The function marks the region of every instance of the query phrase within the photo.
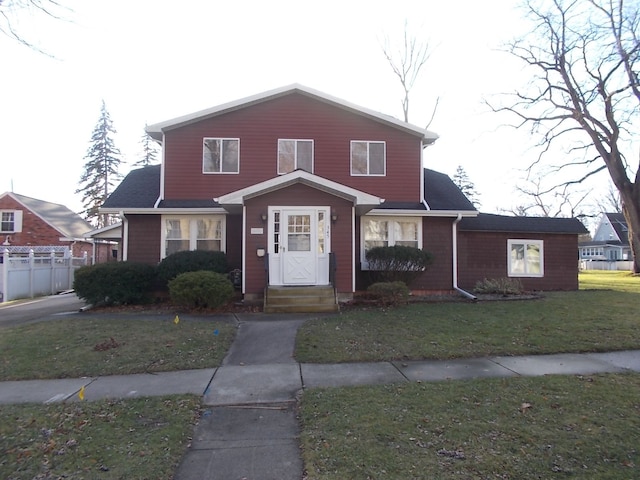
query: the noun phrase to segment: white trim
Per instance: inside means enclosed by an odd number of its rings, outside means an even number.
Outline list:
[[[507,277],[524,278],[540,278],[544,277],[544,240],[514,238],[514,239],[507,239]],[[523,244],[525,248],[525,258],[523,259],[524,271],[523,273],[517,273],[512,271],[512,261],[511,257],[512,245]],[[539,249],[539,253],[540,273],[530,273],[526,272],[527,268],[526,255],[528,245],[536,245]]]
[[[477,211],[436,210],[430,210],[426,211],[424,210],[402,209],[386,209],[374,208],[367,212],[367,215],[376,216],[409,216],[432,217],[449,217],[456,218],[459,214],[463,217],[475,217],[480,213]]]
[[[206,119],[251,106],[296,92],[352,112],[357,114],[411,133],[420,137],[424,145],[433,144],[438,138],[438,134],[395,118],[351,103],[299,84],[292,84],[230,102],[210,108],[147,126],[146,131],[153,139],[160,140],[163,136],[164,132],[197,122]]]
[[[246,206],[243,206],[242,213],[242,232],[241,265],[241,271],[246,273],[247,251],[247,215]],[[242,285],[241,289],[243,296],[246,292],[246,276],[243,272],[242,277]]]
[[[152,207],[150,208],[134,208],[130,209],[112,208],[100,208],[100,213],[116,214],[123,212],[126,214],[182,214],[186,215],[197,214],[219,214],[223,215],[228,213],[223,207],[216,207],[180,208],[176,207],[170,208],[158,208]]]
[[[352,225],[351,229],[352,233],[351,246],[352,244],[352,269],[351,267],[352,275],[352,292],[356,292],[356,211],[354,207],[352,207],[351,212],[351,221]]]
[[[165,186],[165,144],[166,146],[165,139],[165,135],[162,133],[161,165],[160,174],[160,187],[159,196],[154,205],[154,208],[158,208],[157,207],[163,198],[164,200],[165,189],[164,184]]]
[[[270,179],[224,195],[213,200],[222,205],[244,205],[246,200],[299,183],[311,186],[327,193],[352,201],[357,206],[372,207],[383,203],[384,199],[367,193],[318,176],[303,170],[296,170],[293,172],[278,176]]]

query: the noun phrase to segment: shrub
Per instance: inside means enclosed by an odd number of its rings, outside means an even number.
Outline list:
[[[515,278],[504,278],[487,279],[487,278],[477,282],[474,288],[474,292],[482,294],[517,295],[523,293],[523,286],[519,279]]]
[[[393,282],[380,282],[370,285],[367,289],[368,294],[384,305],[397,305],[402,303],[406,303],[410,292],[406,284],[400,281]]]
[[[192,272],[182,273],[168,283],[170,296],[172,302],[178,305],[195,308],[217,308],[227,303],[233,298],[234,290],[233,285],[228,279],[226,275],[210,271],[198,271]]]
[[[171,254],[162,260],[158,266],[158,278],[165,283],[175,278],[182,273],[206,270],[219,273],[226,273],[228,269],[227,258],[225,252],[196,250],[194,251],[182,251]]]
[[[380,247],[375,247],[366,252],[366,258],[369,264],[369,272],[371,277],[374,282],[403,282],[408,285],[416,278],[424,272],[432,262],[433,258],[432,254],[427,251],[412,247],[396,245],[398,246]]]
[[[129,262],[111,262],[82,267],[75,272],[73,288],[78,296],[93,305],[100,304],[132,304],[147,303],[149,295],[156,273],[155,267],[148,264]]]

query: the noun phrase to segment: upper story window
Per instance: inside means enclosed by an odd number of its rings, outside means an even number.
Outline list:
[[[508,276],[513,277],[544,277],[544,260],[543,241],[539,240],[534,240],[510,239],[508,242],[507,261],[508,265]]]
[[[386,173],[386,147],[385,142],[379,141],[351,141],[351,175],[356,176],[384,176]]]
[[[239,173],[239,139],[225,138],[203,138],[203,173],[215,173],[232,174]]]
[[[301,169],[313,173],[313,140],[278,139],[278,174],[283,174],[291,172],[297,169]]]
[[[5,233],[14,233],[22,231],[22,211],[18,210],[5,210],[0,212],[0,232]]]

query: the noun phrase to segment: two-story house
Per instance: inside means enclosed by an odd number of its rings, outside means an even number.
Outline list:
[[[479,216],[474,207],[447,176],[423,167],[423,157],[438,137],[432,132],[302,86],[292,85],[150,126],[146,131],[163,146],[162,164],[132,171],[102,206],[102,212],[122,215],[123,259],[155,263],[173,252],[189,249],[221,250],[227,253],[230,265],[242,271],[242,291],[246,299],[262,298],[265,288],[332,285],[340,299],[347,299],[366,287],[368,266],[364,252],[377,245],[408,245],[428,250],[434,254],[434,265],[410,286],[417,291],[450,291],[473,287],[479,273],[489,271],[536,280],[535,289],[544,284],[544,277],[552,278],[555,289],[577,289],[577,258],[569,262],[544,262],[544,255],[554,251],[554,238],[576,254],[577,234],[585,230],[577,220],[569,219],[560,230],[538,221],[534,228],[518,230],[512,235],[503,229],[508,223],[475,222],[462,232],[461,221]],[[548,230],[561,235],[543,240],[534,236]],[[461,258],[473,265],[472,274],[465,274]],[[490,270],[481,268],[486,259]]]
[[[579,247],[580,259],[588,261],[608,261],[631,260],[631,252],[629,243],[628,228],[624,214],[615,212],[602,213],[592,240],[587,242],[580,242]]]

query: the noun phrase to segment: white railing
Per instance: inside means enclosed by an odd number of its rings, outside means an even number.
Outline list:
[[[25,255],[11,253],[6,248],[0,257],[0,303],[21,298],[32,298],[38,296],[50,295],[72,289],[75,269],[87,264],[88,258],[86,252],[83,257],[73,258],[67,249],[60,257],[60,252],[51,251],[48,255],[36,255],[32,249]]]

